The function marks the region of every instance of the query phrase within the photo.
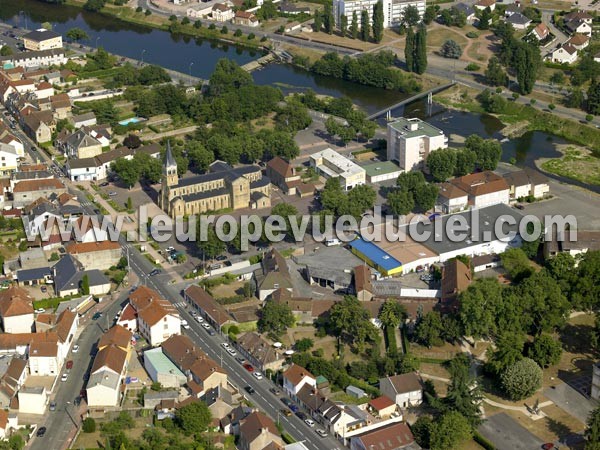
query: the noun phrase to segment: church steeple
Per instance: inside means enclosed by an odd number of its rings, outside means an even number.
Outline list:
[[[165,186],[176,186],[178,183],[177,164],[175,159],[173,156],[171,148],[170,141],[168,141],[166,150],[164,163],[163,168],[163,189]]]

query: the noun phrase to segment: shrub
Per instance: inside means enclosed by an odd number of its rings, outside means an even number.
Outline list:
[[[520,93],[514,92],[512,95],[513,99],[516,100],[518,99],[520,95],[518,94]]]
[[[254,33],[250,33],[247,38],[249,40],[254,40],[255,38],[255,37]]]
[[[503,90],[502,87],[497,87],[495,91],[495,92],[499,94],[502,93]]]
[[[552,103],[551,102],[548,106],[548,108],[552,111],[557,107]]]
[[[216,29],[216,25],[213,23],[212,22],[209,26],[210,31],[211,30],[215,30]]]
[[[89,417],[85,419],[84,419],[82,427],[83,432],[86,433],[91,433],[95,432],[96,428],[96,424],[94,419],[90,417]]]
[[[266,42],[267,40],[267,36],[263,36],[260,40],[260,42]]]
[[[529,358],[525,358],[515,363],[506,370],[501,376],[501,384],[504,391],[511,400],[516,401],[524,399],[531,396],[541,387],[543,374],[539,365],[533,360]]]
[[[446,58],[457,59],[462,55],[462,49],[459,44],[455,41],[451,39],[445,41],[440,50],[441,55]]]
[[[473,31],[469,31],[466,35],[467,37],[473,39],[478,38],[478,34],[477,33]]]
[[[589,115],[586,115],[585,119],[587,120],[585,121],[591,122],[594,118],[594,116],[590,114],[588,114]]]
[[[227,26],[223,26],[221,30],[220,31],[221,34],[226,34],[228,33],[228,29]]]
[[[530,101],[530,105],[534,105],[536,103],[536,99],[531,99]]]
[[[148,9],[147,9],[144,14],[146,15],[144,16],[148,16],[151,15],[151,11]]]
[[[139,5],[136,9],[136,12],[139,13],[143,11],[143,8],[140,6]]]
[[[190,23],[190,20],[187,16],[185,17],[181,20],[181,24],[184,25],[186,25]]]
[[[198,21],[195,21],[193,26],[195,27],[193,28],[200,29],[202,26],[202,22],[200,20],[196,20]]]
[[[476,71],[480,70],[480,66],[478,64],[474,63],[469,63],[465,68],[466,71]]]
[[[172,22],[177,21],[177,17],[176,15],[172,15],[168,18],[170,19],[168,20]]]
[[[240,29],[236,29],[235,33],[234,34],[235,37],[241,37],[242,35],[242,31]]]

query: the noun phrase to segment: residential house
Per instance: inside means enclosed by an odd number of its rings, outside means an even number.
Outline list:
[[[284,257],[275,249],[273,249],[265,254],[261,263],[261,270],[255,273],[258,289],[259,298],[262,302],[277,289],[285,289],[292,293],[293,288],[287,264]]]
[[[488,255],[484,255],[476,256],[471,259],[471,265],[474,273],[480,272],[489,269],[499,267],[501,264],[501,260],[499,256],[495,254],[490,254]]]
[[[235,12],[233,20],[232,19],[233,24],[246,26],[251,27],[255,27],[259,26],[259,21],[257,17],[253,13],[245,11],[239,10]]]
[[[58,49],[62,48],[62,36],[54,31],[41,28],[36,30],[35,30],[28,33],[23,36],[23,43],[26,50],[35,51]]]
[[[515,13],[506,18],[506,22],[512,25],[514,29],[519,30],[525,30],[529,27],[532,22],[529,18],[519,12]]]
[[[550,35],[550,31],[546,24],[542,23],[539,23],[531,32],[530,34],[534,36],[538,41],[541,41],[545,39]]]
[[[13,173],[18,170],[19,161],[22,156],[20,156],[14,146],[1,142],[0,143],[0,177],[4,177],[9,176]]]
[[[10,132],[9,128],[4,123],[0,123],[0,142],[7,145],[12,146],[15,150],[18,156],[22,157],[25,156],[23,144],[20,139]]]
[[[128,353],[132,350],[132,345],[133,333],[123,327],[118,325],[114,325],[105,333],[101,337],[97,345],[99,350],[112,346],[116,347]]]
[[[588,46],[589,44],[590,38],[584,34],[580,34],[576,33],[566,42],[567,45],[571,45],[572,46],[576,49],[578,50],[582,50]]]
[[[154,348],[144,352],[144,367],[154,382],[159,382],[164,388],[178,388],[187,383],[187,377],[163,352],[161,348]]]
[[[110,289],[110,282],[106,277],[102,271],[96,269],[90,270],[84,270],[82,265],[72,255],[66,254],[52,267],[55,291],[57,296],[63,296],[74,295],[80,292],[84,277],[87,277],[89,288],[89,293],[96,296],[102,295],[108,293]]]
[[[34,142],[41,144],[51,142],[52,138],[52,134],[56,126],[56,122],[51,111],[31,111],[31,112],[21,117],[23,129]]]
[[[468,23],[472,23],[474,22],[476,18],[475,11],[472,5],[464,3],[458,3],[452,6],[459,12],[463,13],[465,16]]]
[[[496,4],[496,0],[480,0],[474,4],[474,7],[478,10],[484,10],[489,7],[491,11],[494,11]]]
[[[221,327],[228,323],[232,323],[235,322],[227,310],[202,288],[196,285],[191,285],[184,290],[184,298],[187,303],[216,329],[221,332]]]
[[[225,4],[218,3],[213,5],[211,15],[214,20],[218,22],[225,22],[229,21],[233,19],[235,15],[235,13],[232,8]]]
[[[591,38],[592,32],[592,25],[582,19],[574,19],[572,20],[565,20],[564,24],[568,31],[572,33],[577,33],[585,35]]]
[[[509,191],[510,201],[517,201],[531,196],[536,199],[540,199],[543,198],[549,194],[549,189],[548,178],[538,171],[530,168],[525,168],[525,169],[505,174],[504,177],[509,186]]]
[[[0,439],[7,439],[12,431],[16,431],[19,427],[18,422],[18,417],[17,413],[12,412],[12,413],[6,410],[0,410]]]
[[[163,390],[161,391],[149,391],[145,393],[143,399],[144,403],[143,407],[146,409],[153,409],[160,405],[162,402],[171,400],[176,402],[179,398],[179,391],[175,390]],[[153,349],[152,352],[161,349]]]
[[[26,290],[20,287],[12,286],[7,289],[0,291],[0,316],[2,320],[2,324],[4,333],[9,333],[13,334],[20,333],[28,333],[32,332],[34,321],[34,312],[32,304],[33,300]]]
[[[45,387],[35,387],[23,386],[18,392],[18,405],[20,414],[27,414],[44,415],[46,412],[47,406],[49,402],[49,396],[50,394]]]
[[[56,146],[66,157],[79,159],[80,158],[92,158],[102,153],[102,144],[96,139],[89,134],[85,128],[80,128],[65,138],[61,137],[56,139]]]
[[[29,368],[31,375],[42,376],[57,376],[60,372],[62,366],[62,362],[59,357],[58,350],[58,341],[32,341],[29,347]]]
[[[52,49],[50,50],[19,52],[12,55],[0,57],[0,65],[9,64],[19,68],[34,68],[44,66],[58,66],[66,63],[67,60],[64,49]]]
[[[55,95],[51,96],[46,99],[43,99],[38,102],[39,107],[41,111],[52,111],[54,118],[58,120],[70,118],[72,111],[72,105],[70,97],[65,93]]]
[[[296,192],[296,188],[301,182],[300,174],[297,173],[295,168],[286,160],[278,156],[276,156],[267,163],[266,169],[266,173],[274,185],[278,186],[286,195],[294,195]]]
[[[593,20],[593,16],[587,12],[585,11],[577,10],[579,11],[574,11],[567,14],[563,16],[563,21],[568,22],[574,20],[580,20],[583,22],[587,23],[588,25],[592,25]]]
[[[366,183],[366,170],[345,156],[337,152],[330,148],[327,149],[311,154],[309,161],[310,166],[318,173],[322,175],[326,178],[338,178],[341,186],[345,190],[349,190],[356,186],[363,185]]]
[[[397,412],[397,406],[394,401],[385,396],[381,396],[376,398],[369,401],[367,409],[372,414],[378,417],[383,418],[388,418]]]
[[[93,111],[78,115],[71,116],[71,122],[76,129],[86,126],[92,126],[97,125],[97,120],[95,115]]]
[[[122,326],[124,328],[133,332],[137,332],[137,314],[135,308],[129,303],[127,303],[123,310],[122,310],[116,323],[116,325]]]
[[[282,14],[296,15],[301,13],[310,14],[310,8],[306,6],[303,7],[288,1],[284,1],[279,5],[279,9]]]
[[[586,231],[577,230],[573,231],[568,231],[557,234],[555,231],[552,235],[551,239],[544,241],[544,257],[547,259],[555,256],[559,253],[567,253],[574,257],[577,257],[591,251],[596,251],[600,250],[600,232],[596,231]]]
[[[108,240],[99,242],[75,242],[67,246],[67,252],[77,258],[85,270],[91,270],[95,269],[105,271],[118,264],[122,256],[122,250],[121,245],[117,242]]]
[[[406,423],[395,423],[390,425],[376,429],[372,431],[352,437],[350,443],[350,450],[416,450],[421,448],[414,440],[414,436]]]
[[[241,450],[261,450],[269,448],[279,448],[283,447],[284,443],[275,424],[271,419],[261,412],[253,412],[240,422],[239,433],[239,439],[238,448]]]
[[[246,332],[238,337],[236,344],[237,348],[240,352],[254,367],[263,372],[267,370],[278,371],[282,366],[285,361],[281,352],[274,347],[267,341],[258,334],[254,332]]]
[[[66,186],[59,180],[55,178],[49,179],[36,179],[20,181],[14,185],[13,192],[13,206],[18,207],[23,207],[42,197],[47,198],[53,195],[59,195],[67,192]]]
[[[315,388],[316,384],[316,378],[306,369],[296,364],[293,363],[282,375],[283,383],[283,389],[291,398],[296,399],[299,391],[306,385],[310,386],[311,388]]]
[[[469,195],[465,191],[450,182],[447,182],[440,184],[437,203],[443,213],[450,214],[461,211],[468,208],[469,202],[468,203]]]
[[[46,99],[54,95],[54,90],[53,86],[49,83],[45,81],[44,81],[37,84],[34,93],[36,97],[38,100],[45,99]]]
[[[475,208],[481,208],[502,203],[509,204],[509,187],[504,178],[490,171],[485,171],[454,178],[448,182],[467,193],[469,200],[469,205]]]
[[[360,301],[370,301],[373,297],[373,289],[371,277],[371,272],[370,267],[364,264],[354,268],[354,285],[355,293],[357,297]]]
[[[505,14],[504,12],[505,17],[509,17],[514,14],[518,13],[522,13],[523,9],[520,3],[516,2],[511,4],[506,5],[505,10]]]
[[[445,263],[442,269],[442,284],[441,301],[444,307],[451,308],[457,308],[457,298],[460,293],[468,288],[472,280],[471,268],[461,261],[455,258]]]
[[[131,293],[129,297],[130,302],[136,311],[138,322],[137,326],[139,331],[152,346],[157,346],[161,344],[173,335],[177,335],[181,333],[181,320],[178,311],[169,301],[162,299],[157,292],[145,286],[139,286],[136,290]]]
[[[392,376],[380,379],[380,389],[381,393],[389,398],[402,408],[407,408],[413,406],[417,406],[421,404],[423,400],[423,389],[420,376],[415,372],[411,372],[405,374]]]
[[[13,357],[10,362],[6,371],[0,380],[0,384],[7,385],[11,387],[17,392],[24,384],[27,378],[27,367],[28,363],[25,359],[17,357]]]
[[[576,48],[569,44],[565,44],[559,47],[558,47],[551,52],[547,57],[551,62],[562,64],[573,64],[578,58],[578,54]]]

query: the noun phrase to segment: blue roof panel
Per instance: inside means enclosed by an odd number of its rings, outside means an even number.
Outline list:
[[[393,257],[373,243],[360,238],[358,238],[348,244],[353,248],[363,254],[375,264],[383,268],[387,271],[391,270],[402,265],[402,263]]]

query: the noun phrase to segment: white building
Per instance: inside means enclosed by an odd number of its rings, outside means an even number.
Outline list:
[[[413,406],[417,406],[421,404],[423,399],[423,389],[421,380],[415,371],[405,374],[392,376],[380,379],[380,389],[383,395],[387,396],[389,398],[402,408],[407,408]]]
[[[62,365],[62,361],[59,360],[58,347],[58,343],[55,341],[33,341],[29,348],[29,369],[31,375],[40,376],[57,376],[60,372]]]
[[[25,49],[33,51],[40,51],[57,49],[61,49],[63,44],[61,35],[51,30],[47,30],[42,28],[30,32],[23,36],[23,42]]]
[[[45,387],[30,387],[24,386],[18,391],[19,409],[19,413],[24,414],[33,414],[42,415],[46,413],[46,408],[49,401],[49,394]]]
[[[12,64],[16,67],[33,68],[45,66],[58,65],[65,64],[67,61],[64,50],[60,49],[54,49],[52,50],[46,50],[22,52],[0,58],[0,62],[5,63]]]
[[[377,4],[379,0],[333,0],[333,9],[336,25],[340,26],[341,16],[344,15],[348,18],[348,24],[352,21],[353,14],[355,11],[360,24],[362,10],[368,11],[370,21],[372,22],[373,11],[373,7]],[[421,18],[425,11],[425,0],[382,0],[384,13],[384,27],[386,28],[399,26],[402,22],[403,12],[408,6],[415,6],[418,10]]]
[[[17,149],[12,145],[5,144],[0,141],[0,176],[5,177],[16,171],[18,167],[18,162],[21,157],[18,153]]]
[[[557,48],[550,53],[547,58],[552,62],[562,64],[571,64],[577,61],[578,57],[578,53],[576,48],[569,44],[565,44]]]
[[[316,387],[316,378],[306,369],[293,363],[283,374],[283,389],[290,397],[295,398],[300,390],[306,385],[313,387]]]
[[[181,320],[178,311],[169,301],[162,299],[157,292],[145,286],[140,286],[130,294],[129,299],[130,303],[136,311],[137,315],[137,326],[139,331],[146,340],[153,346],[159,346],[171,336],[181,334]]]
[[[475,208],[481,208],[498,204],[508,204],[510,199],[510,189],[506,180],[502,177],[491,171],[485,171],[474,173],[459,177],[450,180],[449,183],[460,189],[468,195],[468,199],[469,205]]]
[[[365,184],[366,180],[366,171],[361,167],[352,161],[329,148],[317,153],[310,155],[310,165],[315,168],[317,172],[323,175],[327,178],[334,178],[339,177],[341,186],[346,190],[349,190],[356,186]]]
[[[449,214],[461,211],[468,207],[468,194],[464,191],[451,183],[447,182],[441,184],[438,195],[438,205],[444,214]]]
[[[443,131],[417,118],[401,118],[387,124],[387,132],[388,139],[387,146],[387,159],[391,161],[397,161],[401,169],[408,171],[414,170],[422,168],[429,154],[438,149],[448,148],[448,140]]]

